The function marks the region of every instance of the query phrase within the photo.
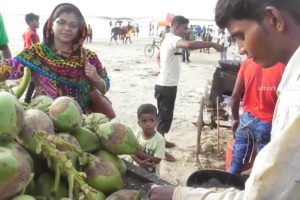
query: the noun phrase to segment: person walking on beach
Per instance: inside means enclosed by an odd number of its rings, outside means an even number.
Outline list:
[[[2,53],[2,57],[3,59],[7,59],[11,58],[11,53],[9,48],[8,43],[9,42],[7,34],[3,20],[1,13],[0,14],[0,49]],[[0,69],[0,74],[1,72],[1,67]],[[1,56],[0,54],[0,58],[1,60]]]
[[[161,43],[164,39],[166,34],[170,32],[170,28],[172,28],[168,25],[167,25],[164,30],[163,29],[159,35],[160,39],[161,37]]]
[[[193,27],[189,27],[187,33],[184,37],[185,40],[190,41],[194,41],[195,39],[194,33],[193,31]],[[182,62],[183,62],[187,61],[189,64],[190,60],[190,50],[188,49],[182,49]]]
[[[140,27],[139,29],[139,24],[136,24],[135,30],[135,34],[137,38],[139,37]]]
[[[22,77],[25,71],[30,70],[32,79],[36,87],[36,95],[46,95],[54,99],[63,96],[68,96],[73,98],[78,102],[84,113],[88,113],[92,112],[90,91],[99,90],[103,95],[110,89],[110,80],[96,53],[82,46],[87,36],[87,28],[85,20],[80,11],[75,5],[68,3],[63,3],[56,6],[52,13],[44,25],[43,34],[43,42],[31,45],[29,48],[25,49],[14,58],[0,62],[0,82],[9,79],[17,79]]]
[[[272,123],[271,140],[261,151],[256,158],[250,175],[245,184],[245,190],[240,190],[232,187],[224,190],[218,191],[201,187],[196,188],[181,186],[156,187],[151,189],[149,197],[150,200],[207,200],[215,199],[222,200],[260,200],[264,199],[281,200],[297,200],[300,196],[300,172],[300,151],[298,151],[300,144],[300,77],[300,0],[294,0],[283,1],[278,0],[218,0],[217,4],[215,17],[217,25],[221,28],[227,28],[230,34],[236,39],[239,46],[240,53],[252,58],[261,66],[267,68],[272,66],[279,62],[287,64],[281,80],[277,89],[278,97]]]
[[[219,36],[218,40],[220,40],[217,42],[223,46],[223,50],[220,53],[220,60],[227,60],[227,50],[230,44],[228,40],[228,38],[226,34],[225,35],[225,31],[224,29],[220,29]]]
[[[25,49],[29,48],[32,44],[39,43],[40,41],[40,39],[37,33],[37,28],[39,28],[39,16],[33,13],[30,13],[25,15],[25,22],[27,23],[28,27],[28,29],[22,35],[24,43],[24,49]],[[31,99],[35,89],[35,86],[32,80],[31,81],[26,92],[25,99],[24,101],[27,103],[30,103]]]
[[[93,32],[93,31],[90,24],[88,24],[87,31],[87,39],[86,37],[87,42],[91,43],[92,42]]]
[[[171,32],[166,34],[164,39],[161,45],[160,51],[156,58],[160,68],[160,72],[157,77],[155,84],[155,98],[157,99],[158,115],[158,124],[157,131],[164,136],[169,132],[172,123],[178,83],[179,82],[181,66],[181,57],[182,53],[181,49],[194,49],[207,48],[212,47],[219,51],[222,49],[221,45],[215,43],[198,41],[189,41],[182,39],[187,33],[189,21],[188,19],[182,16],[175,16],[171,23]],[[166,153],[166,161],[175,161],[174,157],[168,153]],[[166,148],[174,147],[175,144],[166,140]]]

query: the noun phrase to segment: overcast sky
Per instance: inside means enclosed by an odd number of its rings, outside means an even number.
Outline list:
[[[39,15],[44,15],[48,16],[56,5],[63,2],[69,2],[77,5],[85,16],[98,16],[121,17],[154,17],[161,18],[165,17],[168,12],[177,15],[183,15],[188,18],[201,19],[214,19],[214,8],[217,0],[65,0],[67,1],[59,0],[0,0],[0,11],[4,14],[23,14],[33,12]]]

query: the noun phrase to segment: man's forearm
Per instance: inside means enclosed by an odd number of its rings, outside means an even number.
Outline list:
[[[232,98],[234,99],[231,99],[231,109],[233,120],[239,120],[239,109],[240,101],[236,99]]]
[[[194,50],[194,49],[209,48],[216,48],[217,45],[221,46],[220,45],[212,42],[211,42],[195,41],[196,42],[191,42],[189,45],[188,49]]]

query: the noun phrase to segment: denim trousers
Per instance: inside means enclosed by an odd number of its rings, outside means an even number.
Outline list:
[[[235,133],[235,143],[233,147],[233,154],[231,163],[229,169],[230,173],[240,174],[243,170],[245,164],[249,162],[253,159],[252,156],[255,146],[257,153],[269,142],[271,137],[270,133],[272,124],[271,122],[265,122],[258,119],[250,113],[247,112],[243,114],[236,132]]]

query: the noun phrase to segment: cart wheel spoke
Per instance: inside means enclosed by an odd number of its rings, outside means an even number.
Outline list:
[[[154,46],[151,44],[147,44],[144,49],[144,53],[146,57],[151,58],[154,54],[154,50],[155,52]]]

